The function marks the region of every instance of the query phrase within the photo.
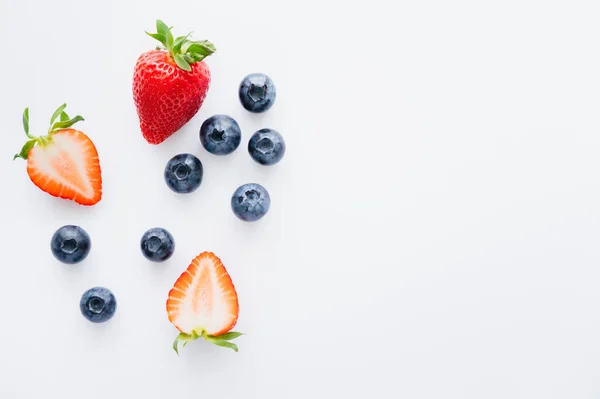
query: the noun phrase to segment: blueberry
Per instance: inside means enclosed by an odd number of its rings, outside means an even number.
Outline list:
[[[248,144],[248,151],[253,159],[260,164],[265,165],[272,165],[278,163],[284,156],[286,149],[285,141],[284,140],[280,133],[272,129],[261,129],[253,134]]]
[[[163,262],[171,257],[175,248],[175,244],[173,236],[164,228],[152,228],[145,232],[141,239],[141,249],[143,254],[148,260],[156,262]]]
[[[245,77],[241,83],[239,89],[239,98],[244,108],[249,111],[255,113],[261,113],[266,111],[271,108],[276,98],[276,88],[271,78],[264,74],[260,73],[253,73]]]
[[[263,186],[253,183],[241,185],[234,193],[231,199],[231,206],[235,215],[242,220],[250,222],[256,221],[262,218],[268,211],[271,203],[269,194]]]
[[[78,226],[70,225],[65,225],[57,230],[52,237],[51,242],[51,250],[56,259],[64,263],[71,264],[79,263],[87,257],[91,248],[91,241],[89,236],[85,230]]]
[[[237,122],[229,116],[225,115],[214,115],[204,121],[200,130],[200,140],[204,148],[209,152],[216,155],[226,155],[231,153],[237,149],[241,141],[241,131]]]
[[[80,302],[80,308],[81,312],[85,318],[92,322],[97,323],[105,322],[112,318],[116,310],[117,301],[115,297],[111,291],[102,287],[95,287],[86,291],[82,296]]]
[[[164,175],[165,180],[170,189],[177,193],[190,193],[196,190],[200,185],[203,175],[203,167],[201,162],[198,158],[191,154],[183,153],[184,154],[179,154],[170,159],[165,168]]]

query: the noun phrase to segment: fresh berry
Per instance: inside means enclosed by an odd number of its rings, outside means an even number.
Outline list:
[[[91,241],[89,236],[85,230],[78,226],[70,225],[66,225],[57,230],[52,237],[51,242],[51,250],[56,259],[67,264],[75,264],[84,260],[89,254],[91,247]]]
[[[164,175],[165,180],[170,189],[177,193],[190,193],[194,191],[200,186],[203,176],[203,167],[201,161],[192,154],[184,153],[183,154],[179,154],[170,159],[165,168]]]
[[[86,291],[82,296],[80,302],[80,308],[81,312],[85,318],[92,322],[97,323],[105,322],[112,318],[116,310],[117,301],[115,297],[111,291],[103,287],[95,287]]]
[[[173,254],[175,247],[174,237],[164,228],[152,228],[145,232],[141,240],[141,249],[143,254],[148,260],[156,262],[162,262],[170,258]]]
[[[261,129],[253,134],[248,145],[248,150],[252,158],[261,165],[273,165],[279,162],[284,156],[286,149],[285,141],[284,140],[280,133],[272,129]]]
[[[36,137],[29,133],[29,111],[26,107],[23,117],[23,124],[28,140],[14,159],[21,158],[27,160],[27,172],[32,182],[42,190],[53,196],[75,201],[78,204],[90,206],[100,202],[102,195],[102,185],[101,170],[97,151],[92,141],[84,133],[70,128],[76,123],[85,119],[78,115],[71,119],[65,112],[66,104],[62,104],[53,114],[47,135]]]
[[[242,81],[239,88],[239,98],[244,108],[249,111],[255,113],[261,113],[266,111],[271,108],[276,98],[276,88],[271,78],[264,74],[260,73],[254,73],[246,76]]]
[[[225,115],[214,115],[203,122],[200,131],[200,140],[204,148],[209,152],[216,155],[228,155],[237,149],[241,141],[241,131],[237,122],[229,116]]]
[[[239,219],[250,222],[256,221],[262,218],[269,210],[271,201],[268,191],[263,186],[253,183],[241,185],[234,193],[231,199],[231,205],[233,212]]]
[[[133,94],[143,136],[149,144],[159,144],[186,124],[199,110],[207,94],[211,79],[209,67],[202,60],[216,51],[215,47],[209,41],[192,41],[188,39],[189,35],[174,38],[169,27],[158,19],[157,24],[157,33],[147,33],[163,44],[160,48],[141,54],[135,67],[133,82]]]
[[[173,348],[178,352],[178,343],[183,341],[183,347],[190,341],[202,338],[219,346],[227,347],[237,351],[237,346],[229,341],[238,337],[243,334],[229,331],[236,325],[239,313],[238,296],[231,279],[220,259],[211,252],[203,252],[195,258],[175,283],[169,294],[166,306],[169,321],[181,332],[174,342]]]

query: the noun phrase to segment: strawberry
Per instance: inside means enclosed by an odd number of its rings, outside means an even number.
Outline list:
[[[178,343],[182,341],[184,347],[189,342],[201,337],[211,343],[238,351],[237,346],[229,341],[238,337],[243,334],[229,331],[236,325],[239,312],[239,307],[237,293],[230,277],[220,259],[211,252],[203,252],[195,258],[187,269],[178,279],[169,293],[166,305],[169,320],[180,332],[173,345],[174,350],[178,353]]]
[[[85,120],[79,114],[72,119],[65,113],[66,104],[62,104],[54,113],[50,122],[50,127],[46,136],[35,137],[29,133],[29,108],[25,109],[23,116],[23,124],[26,135],[29,139],[14,158],[22,158],[27,160],[27,172],[32,182],[42,190],[53,196],[71,200],[82,205],[90,206],[100,202],[102,195],[102,183],[101,172],[97,150],[92,141],[84,133],[70,128],[76,123]]]
[[[181,128],[197,113],[205,98],[210,85],[210,69],[202,60],[216,51],[215,47],[209,41],[194,41],[188,40],[189,35],[174,38],[169,27],[159,19],[156,23],[157,33],[146,33],[159,41],[162,45],[151,51],[144,53],[139,57],[135,67],[133,82],[133,94],[143,136],[150,144],[159,144]]]

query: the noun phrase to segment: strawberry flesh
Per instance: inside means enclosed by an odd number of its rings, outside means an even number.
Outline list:
[[[41,189],[53,196],[71,200],[83,205],[93,205],[100,201],[102,194],[102,186],[101,171],[97,151],[92,141],[82,132],[72,129],[60,130],[53,134],[50,142],[43,146],[36,146],[29,151],[27,162],[27,172],[32,182]]]
[[[235,325],[238,319],[239,307],[237,293],[230,277],[220,259],[210,252],[204,252],[197,256],[183,274],[178,279],[171,290],[166,304],[169,319],[180,332],[187,334],[195,333],[200,334],[204,333],[214,336],[218,336],[231,330]]]

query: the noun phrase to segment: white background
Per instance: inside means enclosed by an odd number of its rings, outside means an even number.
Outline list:
[[[0,275],[0,398],[7,398],[340,398],[600,398],[600,156],[599,114],[600,104],[599,10],[597,1],[315,1],[19,1],[1,0],[0,114],[2,118],[0,236],[2,245]],[[208,97],[197,117],[161,146],[148,146],[139,131],[131,93],[132,70],[138,55],[156,45],[143,31],[153,29],[156,17],[175,27],[175,33],[213,41],[219,51],[207,61],[214,75]],[[92,209],[52,198],[31,185],[22,160],[10,160],[25,141],[20,114],[29,105],[33,133],[43,133],[53,109],[66,100],[70,114],[82,114],[87,120],[78,125],[97,145],[103,170],[104,199]],[[177,332],[167,319],[164,305],[169,288],[194,256],[209,249],[221,257],[237,286],[241,304],[239,354],[198,341],[176,356],[170,346]],[[199,144],[198,131],[203,120],[214,113],[232,114],[243,128],[243,144],[232,156],[220,158],[208,154]],[[168,159],[181,151],[198,155],[206,169],[201,189],[187,196],[173,194],[163,182],[162,171]],[[92,237],[92,252],[83,263],[70,268],[55,261],[48,248],[55,229],[67,223],[82,225]],[[267,186],[273,199],[270,214],[257,224],[243,224],[232,215],[228,199],[239,184],[254,181]],[[256,117],[243,110],[237,99],[238,82],[251,71],[269,73],[279,89],[275,107]],[[252,132],[266,126],[280,130],[289,149],[282,163],[267,169],[252,162],[244,148]],[[78,312],[80,294],[96,284],[110,288],[118,298],[117,315],[103,326],[89,323]],[[138,250],[141,233],[155,225],[170,229],[177,242],[176,254],[166,264],[150,264]]]

